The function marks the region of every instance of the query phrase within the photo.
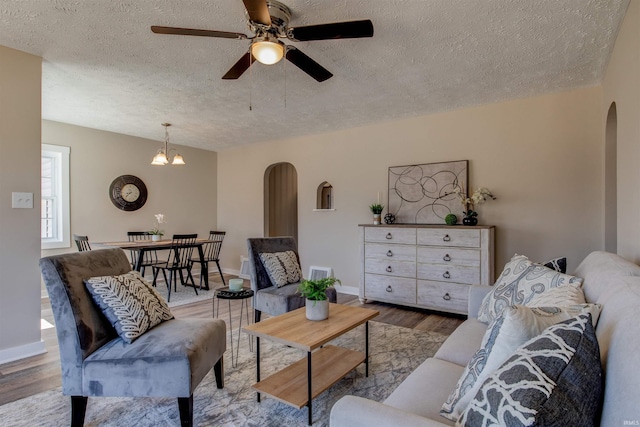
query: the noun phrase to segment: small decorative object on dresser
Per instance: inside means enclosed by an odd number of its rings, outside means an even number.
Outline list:
[[[396,216],[390,213],[387,213],[384,218],[385,223],[388,224],[394,224],[396,220]]]
[[[484,202],[489,199],[496,200],[496,198],[489,189],[483,187],[479,188],[469,197],[467,195],[463,187],[456,187],[451,194],[455,194],[459,199],[464,208],[463,215],[464,213],[463,224],[466,225],[473,226],[477,225],[478,220],[477,218],[476,205]]]
[[[373,225],[377,225],[381,223],[381,214],[384,208],[384,206],[379,203],[374,204],[370,205],[370,209],[373,214]]]
[[[480,226],[472,228],[454,228],[443,225],[399,225],[382,226],[360,225],[361,271],[359,296],[361,301],[373,300],[460,314],[468,314],[468,287],[474,284],[491,285],[494,281],[494,226]]]
[[[327,288],[332,287],[336,283],[341,283],[340,280],[333,277],[327,277],[317,280],[303,280],[298,287],[298,292],[306,298],[306,315],[307,319],[316,321],[328,319],[329,314],[329,301],[326,294]]]

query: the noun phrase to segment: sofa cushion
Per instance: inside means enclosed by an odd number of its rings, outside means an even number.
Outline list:
[[[565,285],[580,286],[582,282],[581,278],[557,272],[548,268],[530,261],[525,255],[515,255],[505,266],[502,273],[494,285],[490,293],[486,295],[479,310],[478,320],[488,324],[496,318],[507,307],[517,304],[526,305],[535,295],[543,292],[548,289]]]
[[[114,276],[105,276],[93,277],[85,280],[86,287],[91,296],[120,336],[125,342],[130,343],[155,326],[162,322],[174,318],[164,298],[135,270],[125,274]]]
[[[480,347],[471,359],[446,402],[442,406],[441,415],[454,421],[458,419],[487,377],[512,355],[517,348],[532,338],[540,334],[548,327],[583,313],[591,313],[595,323],[602,308],[596,304],[585,304],[568,307],[556,308],[548,307],[542,308],[519,306],[512,306],[503,311],[502,315],[495,319],[485,333]]]
[[[487,325],[473,318],[469,318],[460,325],[455,330],[440,347],[434,356],[436,358],[454,363],[464,367],[474,355],[480,346],[484,335],[487,330]]]
[[[260,258],[273,285],[280,287],[290,284],[300,282],[302,279],[302,274],[296,255],[293,251],[283,251],[285,252],[265,253],[261,253]]]
[[[575,425],[586,426],[595,425],[602,391],[602,372],[597,341],[590,314],[582,314],[576,317],[549,327],[542,334],[526,343],[495,372],[486,380],[460,418],[459,424],[465,426],[490,425],[528,426],[533,425]]]
[[[384,402],[384,404],[451,425],[452,422],[440,416],[439,411],[442,403],[447,397],[463,370],[462,366],[439,359],[429,358],[415,369],[391,394]]]

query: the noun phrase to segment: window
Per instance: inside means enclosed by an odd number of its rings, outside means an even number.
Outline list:
[[[58,146],[43,144],[41,157],[41,249],[65,248],[70,247],[69,185],[69,147]]]

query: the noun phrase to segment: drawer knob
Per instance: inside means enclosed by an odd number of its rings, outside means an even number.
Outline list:
[[[388,257],[392,257],[393,255],[392,251],[390,250],[388,250],[387,255]]]
[[[391,233],[387,233],[386,238],[386,239],[390,240],[392,239],[392,235]]]
[[[449,235],[447,234],[443,237],[443,241],[445,242],[449,242],[451,239]]]
[[[451,300],[451,295],[450,297],[449,293],[446,293],[443,297],[443,299],[447,301]]]
[[[391,285],[388,285],[386,289],[386,292],[391,293],[393,291]]]
[[[389,265],[386,269],[387,272],[392,272],[392,267],[390,266]]]
[[[446,254],[443,258],[444,261],[447,262],[451,261],[451,258],[449,254]]]
[[[447,279],[451,278],[450,274],[447,270],[443,275],[444,278]]]

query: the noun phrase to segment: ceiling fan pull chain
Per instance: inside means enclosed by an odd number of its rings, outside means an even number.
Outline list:
[[[281,61],[283,62],[284,76],[284,106],[285,110],[287,106],[286,102],[287,88],[287,78],[286,80],[287,75],[286,70],[287,70],[286,63],[288,61]],[[286,56],[286,50],[287,48],[285,46],[285,58]]]
[[[249,65],[250,80],[250,84],[249,103],[249,110],[252,111],[252,84],[253,82],[252,73],[253,75],[251,67],[252,63],[253,55],[252,56],[250,49],[249,51],[250,55],[249,56],[249,61],[250,67]]]

